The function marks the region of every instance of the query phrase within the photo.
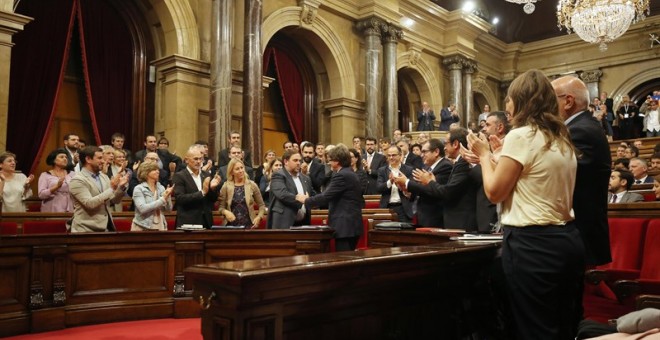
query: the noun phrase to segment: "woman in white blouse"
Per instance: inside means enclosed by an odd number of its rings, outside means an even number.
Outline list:
[[[21,173],[16,173],[16,155],[10,152],[0,153],[0,200],[2,203],[2,212],[26,212],[26,207],[24,201],[32,196],[32,190],[30,184],[34,178],[33,174],[27,177]]]

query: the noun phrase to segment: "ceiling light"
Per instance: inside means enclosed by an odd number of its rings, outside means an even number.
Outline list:
[[[465,12],[472,12],[476,7],[475,3],[472,1],[467,1],[463,4],[462,9]]]
[[[526,14],[530,14],[534,12],[535,8],[534,2],[535,3],[541,0],[507,0],[505,1],[517,4],[524,4],[523,9],[523,10]]]

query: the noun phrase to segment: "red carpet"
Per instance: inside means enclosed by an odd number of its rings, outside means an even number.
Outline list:
[[[4,338],[8,340],[70,340],[74,339],[97,340],[165,340],[169,339],[186,340],[201,340],[201,319],[195,318],[193,319],[163,319],[121,322],[70,328],[62,330],[44,333],[30,334]]]

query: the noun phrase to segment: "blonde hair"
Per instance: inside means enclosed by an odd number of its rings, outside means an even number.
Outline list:
[[[230,182],[234,182],[234,177],[233,173],[234,167],[238,164],[245,166],[243,162],[237,159],[231,159],[227,166],[227,181]],[[247,179],[246,177],[246,181],[247,183]]]

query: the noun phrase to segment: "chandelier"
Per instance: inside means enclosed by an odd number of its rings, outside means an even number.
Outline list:
[[[580,38],[591,43],[599,43],[599,51],[607,51],[607,44],[625,33],[631,24],[643,19],[650,14],[649,5],[649,0],[559,0],[557,8],[558,26],[561,31],[563,25],[569,34],[573,32],[577,33]]]
[[[541,0],[507,0],[505,1],[517,4],[524,4],[523,9],[523,10],[526,14],[530,14],[534,12],[535,8],[534,2],[535,3]]]

